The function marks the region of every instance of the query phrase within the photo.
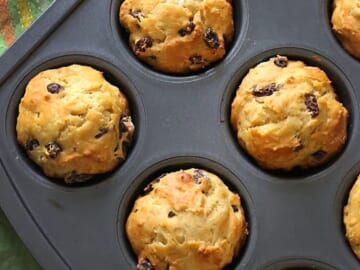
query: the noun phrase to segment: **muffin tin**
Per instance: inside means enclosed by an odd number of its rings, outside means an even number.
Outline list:
[[[342,220],[342,210],[351,186],[360,172],[359,129],[360,79],[358,75],[360,62],[346,53],[332,33],[329,18],[332,0],[307,1],[263,0],[234,0],[235,37],[225,58],[203,71],[184,75],[163,74],[153,70],[136,59],[127,45],[127,35],[118,22],[120,0],[86,1],[67,0],[55,2],[19,39],[0,59],[0,204],[20,236],[44,269],[136,269],[136,259],[125,236],[124,223],[135,199],[149,182],[162,173],[184,168],[196,167],[208,170],[220,176],[229,187],[240,194],[244,205],[250,233],[241,253],[225,270],[265,270],[306,269],[330,270],[335,269],[360,269],[360,263],[352,252],[345,238]],[[39,168],[31,162],[16,141],[15,125],[18,105],[28,80],[41,70],[62,66],[71,63],[87,64],[103,71],[108,80],[120,87],[129,99],[136,129],[134,142],[126,161],[112,172],[96,177],[95,181],[79,185],[67,186],[56,180],[45,177]],[[229,123],[231,101],[242,78],[251,67],[277,54],[285,55],[322,68],[332,80],[340,99],[349,111],[348,139],[343,151],[323,166],[308,171],[274,172],[263,170],[239,146]]]

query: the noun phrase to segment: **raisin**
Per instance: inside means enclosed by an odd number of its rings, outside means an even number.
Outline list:
[[[167,173],[163,173],[146,186],[143,191],[144,191],[144,194],[142,195],[147,195],[149,193],[153,190],[153,186],[154,184],[159,182],[161,178],[163,178],[166,174],[167,176]]]
[[[317,101],[316,96],[313,94],[305,94],[305,104],[307,108],[310,112],[312,117],[314,117],[318,116],[320,112]]]
[[[189,58],[189,59],[191,63],[196,65],[203,64],[204,62],[201,55],[194,55],[190,57]]]
[[[155,269],[152,265],[149,259],[146,258],[144,259],[140,262],[139,262],[137,266],[137,270],[155,270]]]
[[[46,143],[45,147],[47,151],[46,155],[50,157],[51,159],[55,159],[62,150],[61,146],[55,142],[51,142],[47,144]]]
[[[232,208],[235,213],[239,211],[239,208],[237,206],[233,205],[231,205]]]
[[[195,24],[191,21],[186,25],[186,27],[179,30],[178,32],[180,36],[184,37],[186,35],[191,33],[195,28]]]
[[[94,137],[97,139],[101,137],[105,134],[108,133],[109,129],[105,127],[100,127],[98,132]]]
[[[183,37],[184,36],[187,34],[186,29],[183,28],[178,31],[179,35]]]
[[[194,172],[193,179],[196,184],[200,184],[202,182],[198,180],[201,178],[206,176],[205,175],[203,171],[198,169],[194,170]]]
[[[127,131],[131,135],[133,134],[134,130],[135,129],[131,119],[131,116],[121,116],[120,123],[119,121],[120,134],[126,133]]]
[[[152,39],[149,37],[144,37],[142,38],[136,42],[135,47],[135,53],[138,54],[142,52],[145,52],[147,48],[153,47],[152,46]]]
[[[56,94],[63,90],[63,88],[60,84],[56,83],[51,83],[47,85],[47,89],[49,93],[50,92],[52,94]]]
[[[150,193],[153,189],[153,183],[148,184],[145,188],[144,187],[143,194],[144,196]]]
[[[211,28],[207,28],[204,34],[204,40],[206,43],[210,48],[218,48],[220,44],[219,39],[217,33],[212,30]]]
[[[315,159],[320,160],[326,155],[326,152],[320,149],[320,150],[317,151],[311,154]]]
[[[137,10],[130,9],[129,11],[129,15],[130,15],[136,19],[140,22],[141,22],[141,10],[137,9]]]
[[[176,216],[176,213],[172,211],[169,211],[168,216],[168,218],[172,218],[172,217]]]
[[[40,146],[39,141],[36,139],[32,139],[34,138],[30,139],[26,142],[25,147],[25,149],[28,151],[30,151],[35,150],[33,149],[37,147]]]
[[[283,68],[286,67],[287,67],[288,62],[288,58],[284,56],[276,56],[278,57],[274,60],[274,64],[278,66]]]
[[[65,182],[69,184],[74,183],[81,183],[90,180],[95,175],[89,174],[77,174],[77,172],[76,171],[72,171],[72,172],[64,178]]]
[[[273,94],[277,89],[278,88],[275,83],[271,83],[271,84],[265,86],[257,90],[255,86],[252,91],[252,95],[256,96],[257,97],[269,96]]]
[[[119,124],[120,130],[121,135],[122,133],[126,133],[127,132],[127,128],[123,121],[121,119]]]

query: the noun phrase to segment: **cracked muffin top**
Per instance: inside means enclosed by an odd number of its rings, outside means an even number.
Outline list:
[[[339,101],[330,80],[323,70],[317,67],[308,66],[301,61],[291,60],[284,56],[277,56],[252,68],[243,79],[237,91],[231,107],[231,124],[236,133],[240,144],[263,168],[274,169],[290,170],[296,167],[305,168],[317,166],[324,163],[342,149],[347,137],[347,131],[348,111]]]
[[[143,194],[136,201],[126,222],[126,233],[133,249],[138,257],[137,270],[185,270],[189,269],[196,270],[219,270],[231,262],[238,253],[248,234],[246,221],[239,195],[230,191],[218,176],[203,170],[191,168],[193,169],[181,170],[161,175],[146,187]]]
[[[342,45],[350,54],[359,59],[360,59],[360,0],[333,0],[333,12],[331,17],[332,27],[334,31]]]
[[[129,33],[129,44],[134,54],[140,59],[157,70],[168,73],[184,73],[199,70],[204,68],[210,64],[223,58],[226,53],[226,48],[232,40],[234,30],[231,0],[125,0],[121,5],[119,15],[120,23]]]
[[[126,149],[130,144],[134,129],[131,118],[127,99],[119,89],[105,80],[102,73],[91,67],[79,65],[71,65],[69,66],[46,70],[41,72],[31,79],[27,85],[19,106],[19,112],[16,125],[17,138],[18,142],[25,150],[30,159],[42,168],[46,176],[64,179],[66,183],[81,182],[88,180],[94,175],[110,171],[126,158]]]

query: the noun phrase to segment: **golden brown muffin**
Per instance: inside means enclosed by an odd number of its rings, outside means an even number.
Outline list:
[[[333,29],[344,48],[351,54],[356,58],[360,59],[360,1],[356,0],[334,0],[333,5],[333,11],[331,19]]]
[[[120,90],[106,81],[101,72],[87,66],[77,65],[66,66],[41,72],[31,79],[27,86],[19,107],[19,113],[16,126],[17,138],[20,145],[24,147],[29,157],[42,168],[47,177],[62,178],[68,183],[87,181],[92,175],[108,172],[125,159],[126,149],[130,142],[135,128],[132,123],[127,100]]]
[[[184,1],[164,0],[166,1],[152,0],[125,0],[120,7],[120,12],[119,17],[121,25],[130,33],[129,40],[130,46],[136,56],[140,59],[156,69],[164,72],[173,73],[183,73],[203,69],[211,63],[219,60],[223,58],[226,52],[226,46],[232,41],[234,29],[231,0],[204,0],[198,1],[194,0]]]
[[[238,195],[230,191],[226,185],[214,174],[198,169],[188,169],[162,175],[146,187],[144,191],[145,194],[137,199],[126,223],[126,231],[132,247],[138,257],[138,270],[148,269],[163,270],[216,270],[221,269],[230,262],[237,253],[245,240],[247,235],[247,226],[242,206]]]
[[[278,56],[260,64],[250,70],[243,79],[238,89],[231,108],[231,125],[236,132],[239,143],[263,168],[289,170],[295,167],[305,168],[320,165],[327,161],[343,147],[347,136],[347,127],[348,111],[338,100],[335,92],[327,75],[317,67],[306,66],[302,61],[289,61],[286,57]]]
[[[345,226],[346,232],[346,236],[350,244],[353,251],[360,260],[360,201],[360,174],[350,191],[347,205],[344,208],[344,215],[343,219]]]

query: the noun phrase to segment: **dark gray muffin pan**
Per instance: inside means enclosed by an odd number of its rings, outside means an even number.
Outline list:
[[[134,57],[127,44],[127,35],[118,22],[119,0],[56,1],[17,41],[0,59],[0,204],[20,236],[44,269],[136,269],[136,259],[125,236],[124,223],[134,201],[148,183],[162,173],[193,167],[203,168],[219,175],[230,188],[241,195],[249,226],[249,236],[240,254],[225,270],[293,270],[298,269],[339,270],[360,269],[360,264],[352,252],[344,235],[342,212],[350,189],[360,171],[359,118],[360,88],[360,62],[345,52],[331,31],[329,16],[332,2],[327,0],[309,1],[269,0],[234,0],[235,37],[225,58],[203,71],[184,75],[163,74],[149,68]],[[19,101],[24,93],[25,84],[40,70],[67,65],[72,63],[86,64],[103,71],[108,80],[121,88],[130,101],[136,132],[127,160],[115,170],[82,185],[67,186],[58,181],[45,177],[39,168],[31,162],[16,141],[15,127]],[[332,80],[340,99],[350,112],[347,142],[343,150],[326,165],[308,171],[272,172],[261,169],[239,146],[229,124],[230,104],[241,79],[251,67],[277,54],[285,55],[322,68]]]

